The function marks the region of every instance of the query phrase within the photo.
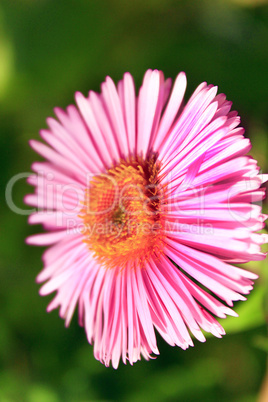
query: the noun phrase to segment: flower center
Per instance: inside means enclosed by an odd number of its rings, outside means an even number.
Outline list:
[[[146,161],[142,159],[137,160],[123,161],[118,165],[108,170],[107,173],[94,176],[85,194],[85,199],[81,217],[84,223],[84,237],[89,249],[93,251],[96,258],[107,267],[124,267],[127,262],[136,262],[142,263],[150,257],[152,253],[157,253],[163,249],[163,242],[161,208],[164,192],[158,181],[158,173],[161,166],[154,155]]]

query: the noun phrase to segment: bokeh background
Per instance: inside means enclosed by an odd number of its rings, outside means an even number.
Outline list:
[[[195,342],[195,347],[185,351],[168,346],[159,336],[160,356],[155,360],[138,362],[133,367],[120,364],[118,371],[103,366],[93,358],[92,346],[88,345],[84,332],[77,324],[77,315],[73,319],[70,328],[66,329],[56,310],[48,315],[45,310],[51,297],[40,298],[35,278],[42,266],[41,259],[42,249],[26,246],[23,239],[41,228],[27,226],[27,216],[13,212],[5,202],[4,191],[10,179],[15,175],[30,171],[31,163],[38,158],[28,145],[29,138],[38,138],[38,130],[46,127],[45,119],[53,114],[53,106],[65,107],[73,101],[74,91],[79,90],[85,94],[91,89],[98,91],[101,83],[108,74],[117,82],[125,71],[131,71],[138,86],[147,67],[162,69],[167,77],[175,78],[181,69],[187,73],[188,82],[187,97],[202,80],[218,85],[239,112],[248,137],[253,141],[252,155],[257,158],[263,171],[268,172],[268,121],[267,116],[268,70],[268,9],[266,1],[240,0],[232,1],[206,0],[202,1],[146,0],[1,0],[0,5],[0,174],[1,186],[0,337],[0,401],[58,402],[63,401],[232,401],[248,402],[268,400],[264,395],[268,345],[265,321],[267,314],[267,261],[249,264],[248,268],[261,275],[247,302],[236,303],[235,308],[241,317],[227,319],[222,323],[228,334],[221,340],[209,337],[204,344]],[[23,177],[14,184],[12,195],[13,206],[24,209],[23,196],[32,190]]]

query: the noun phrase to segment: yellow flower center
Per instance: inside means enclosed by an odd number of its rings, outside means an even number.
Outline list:
[[[127,262],[143,264],[153,253],[159,253],[163,247],[163,242],[161,208],[164,194],[164,190],[158,181],[159,164],[154,155],[146,161],[142,159],[137,160],[123,161],[118,165],[108,170],[107,173],[94,176],[85,194],[85,199],[81,217],[84,223],[84,231],[85,241],[89,249],[93,251],[96,258],[107,267],[124,267]]]

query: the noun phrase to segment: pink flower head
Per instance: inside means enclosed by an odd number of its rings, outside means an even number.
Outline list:
[[[202,329],[220,338],[225,332],[215,317],[237,316],[230,306],[237,300],[245,300],[244,294],[248,294],[257,275],[232,265],[266,258],[259,247],[268,241],[266,234],[255,233],[262,229],[266,218],[259,205],[251,203],[264,199],[265,190],[259,187],[267,177],[260,176],[256,161],[246,155],[251,147],[250,141],[244,137],[244,129],[239,127],[240,119],[223,94],[217,94],[217,87],[203,83],[197,88],[187,103],[183,102],[186,85],[186,75],[181,71],[172,86],[170,79],[165,80],[162,71],[147,70],[137,97],[132,76],[127,72],[116,87],[110,76],[101,86],[101,94],[90,91],[88,97],[76,92],[77,107],[71,104],[66,111],[55,108],[57,119],[47,119],[49,130],[41,130],[40,135],[46,144],[33,140],[29,144],[47,161],[34,163],[32,168],[35,173],[27,179],[35,188],[35,194],[26,195],[26,203],[38,209],[28,218],[31,224],[42,224],[47,232],[27,238],[29,244],[50,246],[43,255],[44,268],[37,278],[37,282],[45,282],[40,291],[41,296],[57,291],[47,311],[60,307],[59,313],[68,326],[77,305],[80,325],[84,326],[89,343],[94,343],[94,356],[107,366],[111,363],[117,369],[120,360],[132,364],[142,357],[149,359],[152,353],[159,354],[156,341],[155,328],[171,346],[177,345],[183,349],[194,346],[189,331],[201,342],[205,341]]]

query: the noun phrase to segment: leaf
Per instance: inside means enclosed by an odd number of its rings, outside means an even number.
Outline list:
[[[255,346],[265,352],[268,353],[268,338],[263,336],[258,336],[254,338],[253,341],[254,346]]]
[[[227,333],[236,333],[248,330],[265,324],[264,300],[265,294],[265,286],[261,285],[254,290],[245,303],[243,302],[239,305],[236,311],[239,316],[238,318],[230,317],[223,319],[219,320],[220,323],[224,328]]]

